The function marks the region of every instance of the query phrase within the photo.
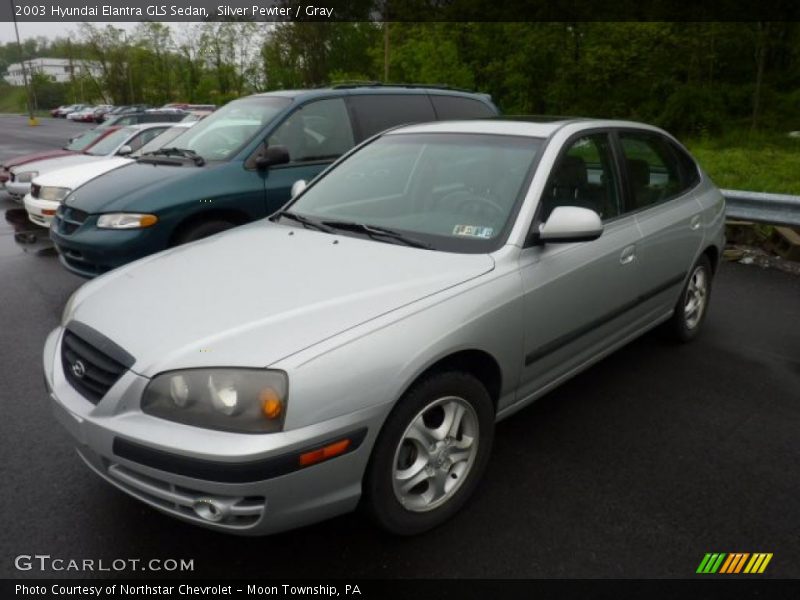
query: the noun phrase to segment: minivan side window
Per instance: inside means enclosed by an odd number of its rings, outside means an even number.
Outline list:
[[[291,163],[329,160],[337,158],[354,146],[353,131],[344,101],[340,98],[315,101],[304,105],[290,115],[268,139],[268,145],[282,145],[288,148]]]
[[[359,127],[359,141],[370,137],[382,131],[399,125],[422,122],[435,121],[436,117],[430,100],[426,94],[379,95],[354,95],[347,98]]]
[[[541,200],[539,219],[542,222],[546,221],[553,209],[559,206],[577,206],[593,210],[605,220],[618,216],[621,212],[620,207],[620,187],[615,167],[608,133],[597,133],[583,136],[571,142],[554,166]]]
[[[632,197],[630,210],[636,210],[668,200],[682,193],[686,188],[681,179],[681,171],[678,159],[667,140],[657,134],[624,131],[619,133],[622,152]]]
[[[495,117],[497,113],[489,106],[484,103],[474,99],[455,96],[450,96],[431,94],[430,97],[439,120],[479,119]]]

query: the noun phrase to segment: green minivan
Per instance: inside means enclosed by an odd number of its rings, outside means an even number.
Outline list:
[[[195,240],[272,214],[289,200],[294,182],[312,179],[345,152],[379,132],[401,124],[442,120],[486,118],[499,114],[488,95],[444,88],[417,86],[345,85],[312,90],[280,91],[253,95],[230,102],[173,140],[170,146],[143,156],[134,163],[101,175],[72,191],[58,209],[50,233],[63,266],[83,277],[94,277],[116,267],[167,248]]]

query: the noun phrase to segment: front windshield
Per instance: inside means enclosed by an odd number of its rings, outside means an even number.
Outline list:
[[[109,134],[95,145],[84,152],[87,154],[98,156],[105,156],[112,153],[132,135],[135,133],[135,129],[129,128],[123,128]]]
[[[207,160],[225,160],[231,157],[244,145],[251,141],[257,133],[291,102],[289,98],[273,97],[251,97],[230,102],[201,121],[183,134],[176,138],[171,146],[186,150],[190,150]]]
[[[104,132],[99,130],[92,130],[81,135],[70,142],[65,148],[67,150],[79,152],[85,149],[95,142],[102,136]]]
[[[335,226],[338,221],[389,229],[423,241],[435,249],[459,252],[488,252],[498,247],[507,233],[517,209],[523,186],[544,140],[537,138],[480,134],[426,133],[386,135],[358,151],[331,171],[315,185],[307,190],[288,210],[321,223]]]
[[[174,140],[178,136],[186,131],[187,127],[171,127],[166,130],[141,147],[140,149],[132,153],[131,156],[137,157],[158,150]]]

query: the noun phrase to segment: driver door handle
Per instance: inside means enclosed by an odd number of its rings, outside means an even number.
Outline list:
[[[636,258],[636,249],[634,245],[624,248],[620,256],[620,264],[625,265],[630,264],[634,262]]]

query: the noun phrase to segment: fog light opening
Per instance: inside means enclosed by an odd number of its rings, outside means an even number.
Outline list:
[[[193,506],[194,512],[200,517],[205,520],[213,522],[218,522],[229,516],[229,508],[227,505],[212,498],[201,498],[196,501]]]

